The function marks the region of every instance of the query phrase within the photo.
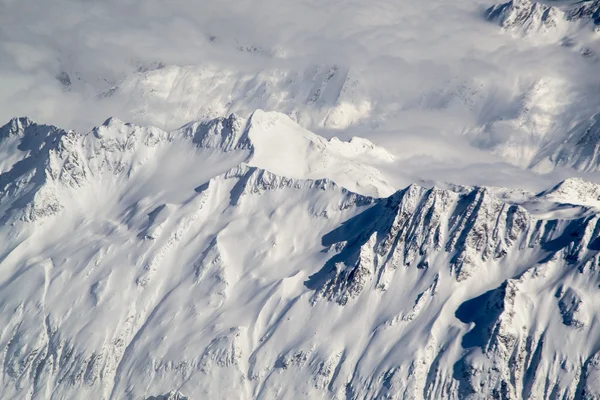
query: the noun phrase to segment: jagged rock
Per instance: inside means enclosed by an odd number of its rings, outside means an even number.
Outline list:
[[[585,324],[583,320],[582,310],[583,306],[582,301],[575,291],[571,288],[568,288],[560,297],[558,304],[564,324],[576,328],[582,328]]]
[[[595,25],[600,25],[600,1],[596,0],[594,1],[582,2],[576,3],[576,6],[569,10],[567,14],[568,19],[573,20],[584,20],[588,19],[592,21]]]
[[[595,207],[600,207],[600,185],[577,178],[569,178],[547,191],[544,191],[536,196],[544,201],[550,201],[563,204],[568,203],[577,204]]]
[[[304,351],[297,351],[292,354],[288,354],[284,356],[281,356],[277,362],[276,366],[281,368],[286,369],[292,366],[297,367],[303,367],[307,362],[311,354],[311,351],[306,352]]]
[[[522,35],[539,32],[544,32],[555,29],[564,24],[565,16],[563,12],[558,8],[534,1],[528,0],[513,0],[506,3],[490,7],[486,12],[486,19],[498,22],[501,27],[514,33]]]
[[[538,33],[563,33],[566,29],[567,23],[579,21],[585,22],[590,21],[596,25],[600,25],[600,2],[598,0],[574,3],[573,5],[566,6],[564,10],[559,7],[532,0],[513,0],[506,3],[493,6],[486,10],[485,16],[488,20],[496,22],[503,28],[515,34],[523,36]]]
[[[204,123],[194,123],[186,125],[182,128],[185,134],[193,138],[193,142],[201,147],[208,148],[216,148],[225,151],[240,150],[247,149],[252,150],[253,145],[248,136],[248,131],[247,122],[233,113],[227,118],[220,118]]]
[[[421,269],[429,268],[430,262],[428,258],[444,252],[450,257],[449,268],[459,282],[468,279],[488,261],[502,259],[515,247],[520,248],[524,243],[528,235],[536,231],[533,219],[523,207],[507,204],[484,189],[476,188],[461,194],[434,188],[429,190],[413,185],[378,203],[377,225],[367,228],[368,234],[347,241],[354,245],[344,247],[343,251],[331,259],[331,269],[319,292],[319,296],[344,304],[359,295],[372,275],[378,276],[377,285],[385,289],[392,273],[400,266],[414,267]]]
[[[171,391],[168,393],[163,395],[155,396],[151,396],[145,399],[148,400],[188,400],[188,397],[184,396],[184,395],[177,391]]]

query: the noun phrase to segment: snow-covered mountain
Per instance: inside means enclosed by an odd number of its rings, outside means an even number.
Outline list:
[[[320,126],[336,129],[346,128],[361,121],[368,116],[372,106],[364,96],[359,79],[349,69],[334,65],[315,65],[305,69],[274,68],[243,72],[208,63],[200,66],[166,66],[136,73],[99,95],[101,102],[125,104],[132,109],[132,114],[141,119],[148,119],[157,124],[168,125],[192,119],[211,119],[234,112],[243,115],[251,114],[257,108],[281,111],[306,126]],[[157,110],[152,106],[157,103],[163,105]]]
[[[509,112],[495,118],[476,130],[475,143],[492,148],[510,162],[542,172],[564,167],[586,172],[595,172],[599,170],[597,151],[598,131],[598,111],[600,107],[598,97],[593,94],[597,84],[590,82],[582,83],[568,77],[568,73],[563,70],[524,86],[510,103]],[[546,2],[526,0],[515,0],[492,6],[486,10],[485,17],[490,21],[501,26],[504,31],[513,34],[516,40],[538,48],[546,48],[553,52],[565,50],[571,53],[570,57],[577,63],[581,62],[590,67],[590,72],[598,68],[598,16],[600,5],[599,1],[586,1]]]
[[[594,25],[600,25],[600,1],[589,0],[578,2],[571,2],[561,6],[533,0],[512,0],[506,3],[492,6],[486,12],[486,18],[493,21],[497,21],[502,27],[518,35],[558,33],[566,34],[569,23],[578,25],[590,23]]]
[[[26,118],[14,119],[0,129],[2,237],[0,280],[2,394],[8,398],[190,399],[201,398],[492,398],[593,398],[600,389],[597,384],[596,292],[599,286],[600,229],[595,184],[572,179],[550,190],[513,201],[496,196],[497,189],[458,187],[454,190],[411,186],[392,193],[376,166],[391,160],[391,155],[361,138],[346,142],[326,140],[303,129],[281,114],[257,111],[247,120],[235,116],[187,125],[173,132],[111,120],[85,134],[37,124]]]
[[[533,33],[545,33],[564,30],[566,23],[566,16],[564,12],[556,7],[539,2],[528,0],[512,0],[508,2],[490,7],[486,12],[486,16],[489,20],[496,21],[504,28],[516,34],[525,35]]]
[[[0,0],[0,118],[12,120],[0,128],[0,399],[118,399],[169,400],[216,399],[600,399],[600,294],[600,0],[514,0],[497,4],[492,0],[371,1],[253,0],[136,1]]]

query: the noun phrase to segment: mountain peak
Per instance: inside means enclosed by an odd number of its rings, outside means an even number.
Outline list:
[[[592,21],[595,25],[600,25],[600,0],[593,0],[591,1],[581,1],[576,3],[576,6],[570,9],[567,15],[570,20],[584,20],[588,19]]]
[[[249,150],[252,146],[247,137],[247,121],[233,113],[225,118],[219,118],[206,122],[194,122],[184,125],[179,131],[185,135],[192,138],[194,143],[204,148],[215,149],[219,149],[223,151],[244,150]]]
[[[8,123],[0,127],[0,137],[4,137],[10,135],[16,135],[25,131],[29,127],[35,123],[27,117],[16,117],[11,119]]]
[[[6,124],[0,127],[0,141],[11,136],[18,137],[33,137],[31,136],[42,137],[51,134],[52,132],[59,131],[57,127],[50,125],[37,124],[31,119],[27,117],[21,117],[17,118],[13,118]]]
[[[536,33],[543,33],[547,34],[551,32],[556,33],[551,37],[558,37],[566,32],[568,23],[578,21],[585,23],[590,21],[595,25],[600,25],[600,0],[586,1],[582,1],[569,5],[554,6],[533,0],[512,0],[508,2],[490,7],[486,11],[485,16],[488,20],[497,22],[503,28],[515,34],[523,36]]]
[[[547,5],[539,2],[528,0],[512,0],[508,2],[493,6],[486,10],[485,16],[488,20],[497,22],[503,28],[519,35],[525,35],[538,32],[546,32],[557,29],[564,25],[565,20],[565,16],[563,11],[556,7]]]
[[[320,179],[329,178],[352,191],[378,197],[387,196],[395,191],[385,181],[380,172],[369,164],[390,163],[394,161],[394,157],[384,149],[375,145],[366,139],[354,138],[347,143],[336,138],[328,140],[303,128],[287,116],[280,113],[257,110],[246,120],[233,114],[226,118],[221,118],[207,122],[195,122],[184,126],[179,131],[184,135],[190,137],[200,147],[225,151],[245,151],[249,153],[248,164],[271,171],[279,175],[294,178]]]
[[[590,182],[580,178],[568,178],[552,188],[537,195],[538,199],[541,199],[557,203],[581,205],[600,209],[600,185],[596,183]]]

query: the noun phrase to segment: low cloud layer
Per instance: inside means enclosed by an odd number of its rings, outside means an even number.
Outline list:
[[[112,116],[171,129],[191,120],[219,115],[233,111],[248,115],[256,107],[285,112],[309,128],[328,136],[366,136],[402,154],[406,142],[418,143],[420,138],[441,147],[432,152],[447,166],[460,157],[460,165],[485,162],[482,155],[495,150],[494,163],[505,160],[518,165],[530,155],[526,148],[538,146],[541,136],[557,134],[564,129],[555,122],[593,114],[600,103],[593,89],[600,87],[595,59],[581,56],[576,47],[563,46],[537,38],[515,38],[483,18],[483,11],[495,2],[487,0],[412,2],[345,0],[325,1],[227,0],[223,1],[107,0],[0,0],[0,121],[22,114],[67,128],[86,130]],[[199,80],[169,66],[224,72]],[[335,93],[334,85],[319,87],[331,68],[339,74],[342,93]],[[501,123],[522,119],[521,128]],[[157,72],[143,72],[162,67],[173,77]],[[296,87],[315,85],[307,93]],[[419,153],[429,160],[430,148]],[[519,149],[513,155],[510,144]]]

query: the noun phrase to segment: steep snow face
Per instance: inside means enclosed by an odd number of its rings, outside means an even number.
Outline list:
[[[303,128],[283,114],[256,110],[247,121],[233,114],[226,119],[217,119],[207,123],[194,123],[186,125],[177,132],[186,136],[193,137],[193,141],[206,148],[215,148],[227,151],[236,150],[247,150],[250,154],[247,160],[247,164],[293,178],[317,179],[326,177],[355,192],[381,197],[389,195],[394,191],[377,168],[393,162],[394,156],[367,140],[355,137],[347,143],[335,138],[327,140]]]
[[[372,107],[358,77],[347,68],[336,65],[317,65],[301,70],[273,67],[258,71],[239,71],[220,65],[208,63],[198,66],[165,66],[147,71],[142,71],[127,78],[101,95],[107,103],[124,103],[133,108],[132,114],[139,119],[148,120],[161,126],[168,126],[192,119],[213,119],[232,112],[249,116],[256,108],[279,111],[288,115],[304,126],[320,126],[332,129],[342,129],[363,122],[369,116]],[[154,108],[155,103],[162,104],[159,109]]]
[[[583,119],[569,129],[566,136],[560,140],[552,140],[544,146],[536,156],[533,162],[533,167],[548,165],[554,165],[572,167],[581,171],[598,171],[600,168],[600,153],[598,145],[600,137],[600,114],[594,114],[588,119]]]
[[[356,192],[369,194],[381,197],[389,195],[394,191],[376,168],[377,165],[391,164],[395,158],[384,149],[374,145],[367,140],[355,137],[350,142],[343,142],[336,138],[328,140],[302,128],[286,116],[278,113],[266,113],[260,110],[254,112],[247,122],[233,115],[225,120],[217,120],[210,123],[194,123],[186,126],[180,131],[191,137],[203,147],[211,147],[221,148],[227,151],[235,149],[248,149],[252,153],[246,162],[251,165],[293,178],[303,178],[316,179],[328,176],[339,184]]]
[[[575,90],[563,79],[559,76],[553,76],[519,88],[519,93],[524,93],[512,100],[505,113],[487,124],[474,138],[473,142],[483,148],[491,149],[507,161],[525,168],[539,164],[538,160],[542,158],[541,149],[551,148],[555,150],[556,142],[564,138],[565,132],[572,128],[573,121],[578,121],[582,116],[572,112],[574,103],[578,103],[578,96],[573,94]],[[550,166],[554,167],[556,163],[550,162]],[[549,142],[553,143],[546,146]]]
[[[566,18],[564,13],[556,7],[550,6],[539,2],[528,0],[513,0],[503,4],[493,6],[486,11],[486,16],[489,20],[496,21],[505,29],[517,35],[527,35],[537,33],[547,34],[551,32],[558,35],[566,33]]]
[[[569,10],[568,15],[569,20],[590,20],[596,25],[600,25],[600,1],[596,0],[591,1],[577,2],[575,7]]]
[[[379,199],[348,191],[335,181],[357,182],[372,175],[355,175],[354,164],[369,158],[388,159],[386,153],[363,140],[328,141],[298,127],[285,117],[258,111],[248,121],[235,116],[206,123],[193,123],[171,133],[111,119],[85,135],[16,119],[0,129],[0,151],[13,157],[2,164],[0,251],[0,356],[2,393],[11,398],[189,399],[202,397],[256,399],[285,398],[520,398],[581,398],[598,392],[595,318],[600,264],[600,223],[585,181],[571,180],[535,197],[504,195],[502,199],[486,188],[429,189],[414,185]],[[557,204],[572,209],[586,205],[586,213],[553,211]],[[320,163],[333,166],[331,176],[318,178]],[[547,213],[529,212],[548,203]],[[348,163],[347,175],[340,175],[342,161]],[[307,164],[292,152],[296,148]]]
[[[546,4],[542,2],[529,0],[513,0],[508,2],[490,7],[486,12],[486,18],[497,22],[505,29],[519,36],[537,35],[539,37],[544,36],[555,39],[567,33],[569,24],[581,25],[590,22],[595,25],[600,25],[600,1],[571,2],[561,6],[550,3]]]
[[[550,201],[563,204],[577,204],[590,207],[600,208],[600,185],[589,182],[576,178],[571,178],[562,182],[553,188],[538,195],[538,198],[542,198],[545,201]]]

